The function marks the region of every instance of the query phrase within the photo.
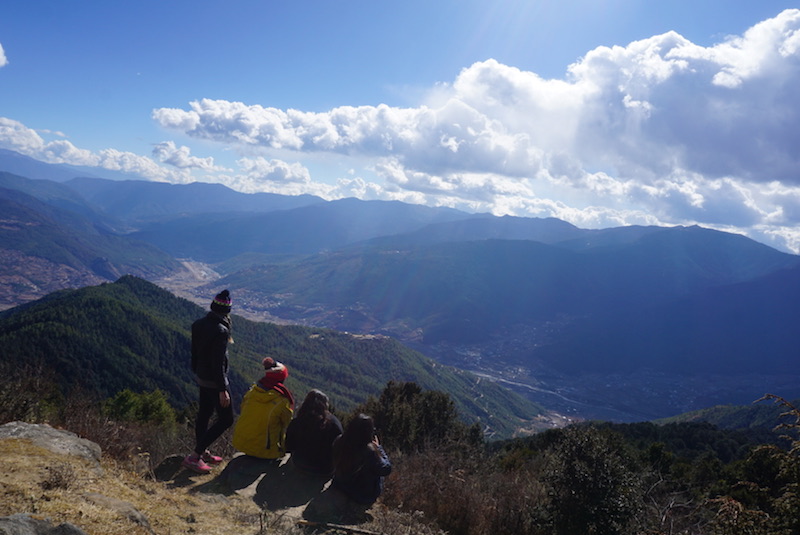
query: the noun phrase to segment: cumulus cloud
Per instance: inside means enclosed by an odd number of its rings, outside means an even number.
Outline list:
[[[270,183],[275,185],[298,184],[309,184],[311,180],[310,171],[300,163],[290,163],[280,160],[257,157],[255,158],[242,158],[236,162],[244,176],[239,177],[240,184],[246,182],[250,184],[246,189],[253,191],[261,191],[263,183]]]
[[[0,42],[0,67],[2,67],[8,64],[8,61],[3,48],[2,44]]]
[[[18,121],[0,116],[0,147],[15,151],[48,163],[95,167],[134,174],[154,180],[176,182],[186,182],[191,180],[190,175],[184,171],[170,171],[160,166],[151,159],[134,153],[109,148],[96,152],[78,148],[69,141],[64,139],[48,142],[36,131],[27,127]]]
[[[799,101],[794,94],[800,85],[800,9],[791,9],[711,46],[703,47],[672,31],[621,46],[595,48],[569,67],[565,79],[550,80],[491,59],[464,68],[452,82],[436,85],[425,102],[414,108],[380,106],[341,107],[318,113],[207,99],[190,103],[187,109],[163,108],[152,112],[156,123],[187,135],[250,150],[294,152],[299,160],[305,155],[323,153],[372,161],[371,170],[380,181],[344,178],[328,194],[349,189],[362,195],[402,196],[433,204],[460,206],[494,212],[562,217],[575,223],[696,223],[744,229],[775,240],[798,241],[786,230],[800,222],[800,172]],[[244,173],[253,184],[262,163],[248,162]],[[263,180],[275,171],[267,168],[258,181],[287,184],[287,177]]]
[[[180,169],[199,169],[207,171],[221,171],[225,168],[215,166],[213,157],[202,158],[191,156],[191,152],[190,148],[185,146],[177,147],[173,141],[165,141],[155,145],[152,152],[154,157],[160,161],[168,164]]]
[[[231,170],[218,165],[212,157],[194,157],[190,148],[168,140],[154,145],[151,158],[113,149],[94,152],[76,147],[64,136],[52,142],[12,119],[0,118],[0,145],[49,162],[93,166],[135,173],[158,181],[189,182],[196,174],[245,192],[309,193],[326,198],[388,199],[498,214],[559,217],[580,226],[597,227],[630,224],[698,224],[744,233],[777,246],[800,250],[800,133],[800,104],[794,90],[800,86],[800,9],[791,9],[711,46],[699,46],[673,31],[623,45],[592,49],[567,69],[564,79],[550,79],[489,59],[465,67],[452,81],[438,84],[416,107],[340,106],[322,113],[203,98],[182,108],[160,108],[151,112],[155,123],[189,137],[238,150],[239,158]],[[326,159],[354,169],[338,177],[330,166],[326,182],[312,174],[307,163]],[[0,67],[8,63],[0,45]]]
[[[489,60],[465,68],[453,83],[443,102],[435,108],[341,107],[325,113],[311,113],[208,99],[191,103],[189,110],[155,109],[154,118],[165,127],[178,129],[192,136],[224,142],[305,152],[324,151],[395,158],[411,169],[442,174],[452,171],[490,172],[509,176],[533,177],[547,151],[568,151],[580,158],[586,168],[606,168],[626,178],[657,180],[678,168],[716,178],[732,176],[755,181],[798,180],[795,123],[800,107],[793,93],[800,80],[800,10],[790,10],[755,26],[743,35],[705,49],[672,32],[623,46],[597,48],[570,67],[568,80],[544,80],[536,75]]]

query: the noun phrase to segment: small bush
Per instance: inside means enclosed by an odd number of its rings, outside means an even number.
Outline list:
[[[67,490],[74,487],[77,482],[77,477],[75,472],[70,464],[56,464],[46,467],[46,475],[40,485],[43,490],[57,490],[55,489]]]

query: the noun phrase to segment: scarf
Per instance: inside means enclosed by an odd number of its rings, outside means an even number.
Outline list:
[[[267,370],[264,376],[258,381],[258,385],[265,390],[274,390],[288,399],[290,404],[290,408],[294,410],[295,401],[292,394],[282,382],[288,377],[288,369],[284,366]]]

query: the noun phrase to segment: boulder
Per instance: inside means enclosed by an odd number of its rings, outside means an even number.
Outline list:
[[[100,446],[69,431],[59,430],[45,424],[33,424],[21,422],[10,422],[0,426],[0,440],[9,438],[28,439],[35,445],[51,451],[57,454],[81,457],[93,463],[99,470],[102,451]]]
[[[63,523],[54,527],[49,521],[35,518],[28,514],[15,514],[7,517],[0,517],[0,535],[88,535],[84,531],[70,523]]]

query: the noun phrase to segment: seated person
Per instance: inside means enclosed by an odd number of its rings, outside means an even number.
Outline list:
[[[296,416],[290,423],[286,432],[286,451],[291,453],[291,460],[294,466],[301,471],[317,475],[325,475],[330,476],[333,472],[333,463],[332,446],[335,439],[342,434],[343,428],[338,418],[329,411],[329,401],[327,396],[319,390],[315,389],[309,392],[297,412]]]
[[[368,507],[374,503],[382,492],[384,479],[391,471],[391,464],[376,435],[373,420],[369,415],[361,414],[351,421],[342,435],[335,440],[333,445],[334,471],[332,486],[357,504]]]
[[[241,406],[241,413],[234,429],[232,443],[236,449],[250,456],[266,459],[279,459],[285,455],[285,433],[293,415],[294,401],[292,394],[282,383],[289,376],[286,366],[270,357],[263,359],[265,374],[244,396]]]

